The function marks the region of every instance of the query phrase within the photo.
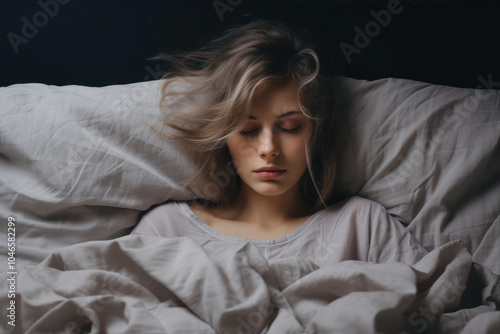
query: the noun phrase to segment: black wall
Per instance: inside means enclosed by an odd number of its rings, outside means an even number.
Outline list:
[[[12,0],[0,2],[0,27],[1,31],[0,54],[0,85],[4,86],[16,83],[37,82],[56,85],[74,84],[92,86],[119,84],[155,79],[161,74],[162,66],[146,59],[160,52],[189,50],[200,46],[232,24],[244,22],[254,17],[282,19],[286,23],[304,25],[322,41],[321,55],[324,59],[323,64],[331,74],[369,80],[386,77],[397,77],[460,87],[500,89],[500,1],[416,1],[402,0],[378,1],[305,1],[199,0],[195,1],[165,0],[50,0],[28,1]],[[391,14],[389,23],[378,24],[375,16],[383,10]],[[356,30],[366,32],[367,26],[372,36],[369,41],[356,40]],[[345,48],[356,47],[357,51],[346,57],[340,45]]]

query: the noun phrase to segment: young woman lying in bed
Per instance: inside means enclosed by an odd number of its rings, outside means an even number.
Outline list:
[[[217,189],[206,188],[207,198],[186,202],[172,202],[156,207],[144,216],[132,233],[170,237],[190,237],[203,247],[223,251],[250,241],[257,246],[267,259],[289,256],[308,257],[319,265],[346,260],[416,263],[426,252],[398,221],[391,217],[382,206],[369,200],[357,197],[341,200],[328,207],[324,202],[333,191],[337,161],[342,152],[341,123],[335,113],[335,87],[331,80],[320,73],[319,61],[310,36],[306,31],[293,29],[279,22],[258,20],[241,27],[231,29],[199,50],[177,57],[166,57],[176,66],[165,78],[162,100],[181,98],[190,107],[179,113],[168,112],[163,125],[162,134],[178,143],[181,148],[194,152],[201,162],[197,173],[188,183],[196,180],[217,179]],[[167,88],[174,82],[187,82],[190,88],[182,92],[167,92]]]

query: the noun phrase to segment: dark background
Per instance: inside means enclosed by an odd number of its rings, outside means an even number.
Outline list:
[[[146,60],[160,52],[190,50],[198,47],[233,24],[245,22],[254,17],[282,19],[285,23],[305,25],[321,42],[320,54],[323,59],[322,65],[330,74],[370,80],[387,77],[397,77],[451,86],[475,88],[483,84],[479,77],[500,82],[500,1],[436,1],[400,0],[403,12],[391,16],[391,21],[357,54],[353,54],[349,63],[338,45],[342,42],[354,45],[355,26],[364,31],[367,23],[375,20],[371,13],[386,9],[389,1],[365,1],[219,0],[230,7],[220,16],[216,11],[213,0],[58,0],[42,0],[36,1],[0,0],[1,39],[0,46],[0,87],[17,83],[36,82],[57,85],[74,85],[99,86],[130,83],[158,78],[164,68],[161,64]],[[16,51],[9,38],[15,35],[25,38]],[[51,7],[49,14],[40,3]],[[30,23],[37,31],[26,28]],[[489,88],[500,89],[500,83]]]

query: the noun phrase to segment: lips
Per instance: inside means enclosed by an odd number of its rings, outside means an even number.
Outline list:
[[[272,166],[270,167],[263,167],[256,170],[253,172],[284,172],[285,170],[281,168]]]
[[[285,173],[286,170],[282,169],[278,167],[264,167],[254,171],[258,176],[262,178],[266,178],[266,179],[279,177],[280,176]]]

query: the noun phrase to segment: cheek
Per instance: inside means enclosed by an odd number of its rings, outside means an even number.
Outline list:
[[[294,158],[298,159],[303,156],[305,156],[305,143],[303,138],[297,138],[286,143],[286,147],[287,155],[291,157],[296,157]]]
[[[306,147],[305,136],[300,136],[299,138],[295,138],[293,141],[289,141],[286,146],[286,152],[282,152],[286,155],[290,162],[298,168],[307,168]]]
[[[245,139],[241,138],[230,138],[227,143],[227,145],[231,154],[232,159],[236,161],[244,160],[245,159],[249,157],[253,151],[252,147],[250,145]]]

